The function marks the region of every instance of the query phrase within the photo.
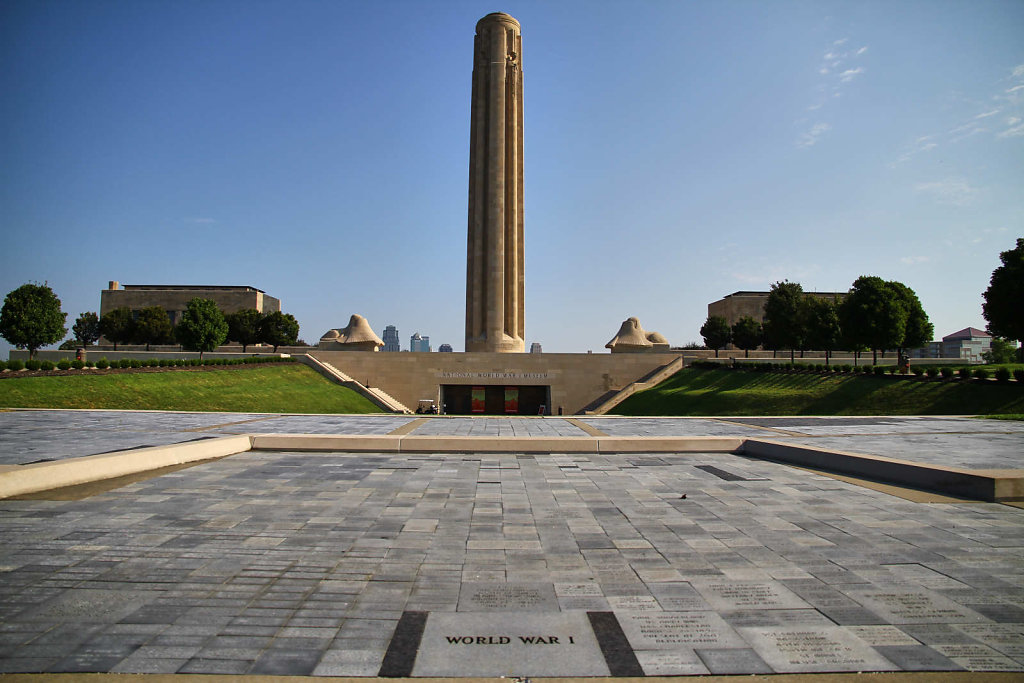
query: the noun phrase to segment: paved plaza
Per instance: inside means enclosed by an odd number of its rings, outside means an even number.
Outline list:
[[[252,450],[73,500],[1,500],[0,510],[0,671],[268,674],[335,676],[615,676],[872,671],[1024,671],[1024,508],[976,501],[921,502],[783,464],[727,453],[541,454],[503,453],[343,453]],[[1024,469],[1024,423],[953,418],[446,418],[66,411],[0,411],[0,465],[7,467],[234,434],[393,434],[519,437],[626,436],[736,436],[817,445],[957,467]]]

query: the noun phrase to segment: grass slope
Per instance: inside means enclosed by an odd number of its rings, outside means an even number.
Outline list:
[[[10,408],[131,409],[201,411],[307,413],[372,413],[381,411],[368,400],[350,389],[331,383],[306,366],[294,364],[247,369],[231,369],[196,372],[131,373],[124,374],[18,378],[0,381],[0,406]]]
[[[685,369],[656,386],[628,398],[612,410],[613,415],[888,415],[943,414],[1002,415],[1024,413],[1024,387],[1016,383],[1002,384],[993,382],[959,381],[918,381],[869,376],[829,376],[741,371]]]

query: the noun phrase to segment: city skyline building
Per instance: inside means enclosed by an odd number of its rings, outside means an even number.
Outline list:
[[[401,352],[401,347],[398,329],[393,325],[387,325],[382,335],[382,341],[384,342],[384,346],[381,350],[385,352]]]
[[[410,339],[410,345],[409,352],[431,352],[429,336],[422,336],[417,332],[412,335]]]

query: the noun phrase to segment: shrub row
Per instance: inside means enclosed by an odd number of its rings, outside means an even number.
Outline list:
[[[92,368],[104,369],[109,368],[173,367],[234,365],[260,363],[293,362],[295,358],[272,356],[249,356],[242,358],[228,358],[194,359],[124,359],[109,361],[105,358],[101,358],[96,361],[62,360],[56,363],[48,360],[30,360],[25,362],[18,360],[0,361],[0,371],[6,370],[17,371],[25,369],[32,371],[44,371]]]
[[[735,369],[759,372],[788,372],[852,374],[883,376],[887,373],[893,375],[899,371],[896,365],[881,366],[840,364],[833,365],[794,363],[744,363],[735,365],[709,360],[699,360],[693,362],[690,367],[701,369]],[[928,366],[912,366],[911,371],[915,377],[926,376],[933,379],[940,375],[944,379],[951,379],[955,375],[964,381],[973,378],[982,380],[990,377],[990,371],[986,368],[971,369],[966,367],[957,368]],[[1011,376],[1010,369],[999,368],[993,373],[998,382],[1008,382]],[[1012,372],[1012,377],[1018,381],[1024,382],[1024,370],[1017,369]]]

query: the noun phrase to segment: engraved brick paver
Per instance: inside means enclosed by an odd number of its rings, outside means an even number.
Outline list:
[[[532,628],[546,627],[560,641],[516,645],[519,651],[558,645],[557,674],[593,674],[605,660],[609,671],[663,674],[889,670],[1024,670],[1024,510],[997,504],[920,504],[775,463],[724,454],[636,455],[421,455],[249,452],[207,463],[76,501],[0,501],[0,671],[87,671],[376,676],[404,613],[427,613],[425,629],[419,675],[489,675],[494,661],[514,670],[520,656],[488,656],[478,648],[501,647],[502,628],[524,639]],[[616,647],[587,640],[564,642],[590,623],[618,625]],[[533,429],[549,420],[480,420],[479,429]],[[436,419],[424,425],[460,429],[460,420]],[[448,643],[449,630],[466,626],[457,644]],[[214,425],[232,421],[222,414],[199,422]],[[494,625],[493,634],[476,634],[481,624]],[[586,419],[603,430],[612,420]],[[555,418],[551,428],[577,427]]]

